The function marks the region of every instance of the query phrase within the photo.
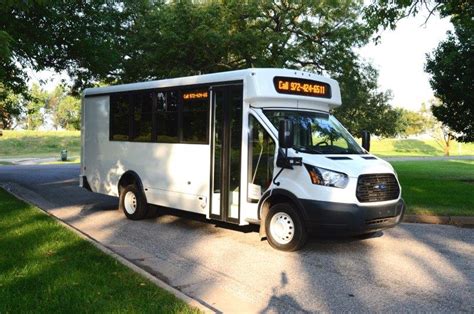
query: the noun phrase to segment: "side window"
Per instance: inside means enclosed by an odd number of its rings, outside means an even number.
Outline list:
[[[249,121],[249,139],[248,143],[249,161],[248,170],[249,168],[248,179],[248,202],[258,202],[262,193],[270,186],[273,175],[275,148],[275,143],[269,134],[257,120],[250,114]]]
[[[127,94],[117,94],[110,96],[110,123],[109,136],[110,140],[115,141],[128,141],[130,132],[129,133],[130,122],[129,124],[130,106],[130,96]]]
[[[133,94],[133,119],[132,136],[131,140],[138,142],[150,142],[152,139],[152,119],[153,97],[154,96],[152,92],[145,92],[143,93],[137,93]]]
[[[182,116],[182,135],[183,137],[181,143],[194,143],[207,144],[208,142],[209,109],[209,93],[207,89],[202,90],[197,90],[183,91],[182,96],[183,103]]]
[[[203,87],[199,89],[187,90],[182,92],[178,90],[164,91],[136,91],[128,93],[112,94],[110,98],[110,122],[109,137],[111,141],[151,142],[168,143],[209,144],[209,118],[210,108],[208,87]]]
[[[170,91],[168,92],[159,92],[157,95],[156,122],[157,126],[157,142],[168,143],[179,143],[178,132],[178,92],[174,91]]]

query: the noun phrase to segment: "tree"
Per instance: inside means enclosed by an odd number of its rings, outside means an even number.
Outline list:
[[[15,128],[16,124],[20,117],[24,112],[24,100],[23,96],[13,93],[13,91],[7,88],[0,82],[0,120],[2,123],[4,129],[11,129]]]
[[[474,141],[474,39],[474,27],[468,28],[457,24],[455,34],[450,33],[447,39],[441,43],[431,56],[427,56],[426,71],[431,74],[430,83],[435,92],[435,96],[440,100],[440,104],[431,107],[434,116],[445,125],[458,134],[456,137],[458,141],[466,142],[470,142]]]
[[[439,123],[435,128],[433,131],[432,137],[433,137],[438,145],[444,150],[444,154],[445,156],[449,156],[450,154],[450,150],[452,141],[456,139],[456,138],[453,132],[447,127]]]
[[[57,107],[57,111],[55,112],[54,119],[59,126],[65,129],[70,130],[80,130],[80,120],[81,118],[80,113],[81,107],[80,103],[80,99],[72,96],[66,96],[60,100]]]
[[[60,118],[58,117],[59,105],[62,100],[68,95],[67,88],[63,85],[60,84],[54,88],[54,90],[49,93],[48,98],[46,109],[47,116],[52,121],[53,126],[56,130],[61,127],[60,122]]]
[[[124,73],[120,76],[123,81],[132,81],[145,78],[159,78],[253,67],[266,67],[304,68],[318,72],[344,73],[343,69],[352,66],[357,57],[352,48],[361,46],[368,42],[371,32],[360,19],[362,12],[361,0],[338,0],[323,3],[315,0],[268,2],[259,2],[255,1],[245,2],[233,0],[224,2],[194,3],[190,1],[176,1],[169,4],[158,3],[135,22],[130,33],[127,51],[129,52]]]
[[[428,132],[434,128],[433,123],[431,118],[426,116],[426,115],[422,110],[418,111],[414,111],[403,109],[401,109],[401,118],[402,122],[401,122],[404,126],[404,131],[401,133],[404,135],[417,135]]]
[[[0,9],[0,82],[15,93],[26,92],[26,68],[31,68],[35,70],[52,69],[58,71],[66,70],[76,82],[76,87],[84,86],[92,80],[112,80],[120,66],[123,54],[121,49],[128,29],[133,20],[134,10],[146,5],[147,1],[136,1],[126,0],[121,2],[115,1],[86,0],[74,1],[1,1]]]
[[[33,84],[29,92],[28,100],[26,103],[26,115],[24,118],[25,125],[28,130],[36,130],[44,124],[45,120],[45,112],[47,104],[48,98],[48,93],[42,89],[38,84]]]

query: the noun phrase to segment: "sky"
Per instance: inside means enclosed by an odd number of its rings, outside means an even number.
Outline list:
[[[447,18],[441,19],[437,16],[431,16],[424,26],[428,11],[423,11],[415,17],[410,17],[399,21],[395,30],[386,30],[381,33],[381,43],[377,45],[371,44],[360,49],[360,55],[365,59],[371,62],[379,71],[379,89],[384,90],[391,90],[393,94],[392,105],[415,111],[419,110],[423,102],[428,103],[433,97],[433,92],[429,84],[429,76],[424,70],[424,65],[426,61],[426,53],[431,53],[446,36],[446,32],[454,29]]]
[[[442,40],[446,38],[446,32],[453,29],[448,18],[441,19],[436,15],[431,16],[426,24],[424,23],[428,14],[425,9],[414,17],[408,17],[398,22],[395,30],[386,30],[381,32],[381,40],[378,45],[370,44],[359,50],[360,55],[366,60],[371,62],[379,71],[379,90],[391,90],[393,95],[391,102],[393,106],[400,107],[415,111],[419,110],[423,102],[428,104],[433,97],[433,92],[429,84],[429,75],[423,71],[426,60],[426,53],[432,52]],[[30,72],[31,82],[45,80],[44,88],[51,91],[63,79],[69,79],[65,73],[59,74],[49,71]]]

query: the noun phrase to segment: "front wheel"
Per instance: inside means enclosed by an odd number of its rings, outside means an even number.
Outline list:
[[[147,215],[148,209],[148,205],[142,191],[139,190],[136,186],[132,184],[127,186],[121,191],[119,201],[119,209],[123,211],[127,218],[134,220],[144,219]]]
[[[277,204],[271,207],[265,221],[265,225],[268,242],[273,248],[284,251],[295,251],[301,248],[305,244],[307,237],[307,231],[298,212],[294,208],[292,204],[288,203],[280,203],[282,204]]]

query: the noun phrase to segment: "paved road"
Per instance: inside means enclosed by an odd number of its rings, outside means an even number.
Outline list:
[[[180,215],[176,212],[166,211],[158,217],[142,221],[128,221],[117,209],[117,199],[90,193],[77,187],[79,169],[77,165],[57,165],[53,166],[0,166],[0,183],[13,182],[12,187],[37,204],[185,293],[218,310],[226,312],[248,311],[255,312],[285,312],[398,311],[474,312],[474,229],[464,229],[451,226],[404,224],[368,239],[345,238],[337,239],[312,238],[304,250],[294,253],[285,253],[273,250],[265,241],[259,241],[256,228],[231,228],[206,221],[194,215]]]

